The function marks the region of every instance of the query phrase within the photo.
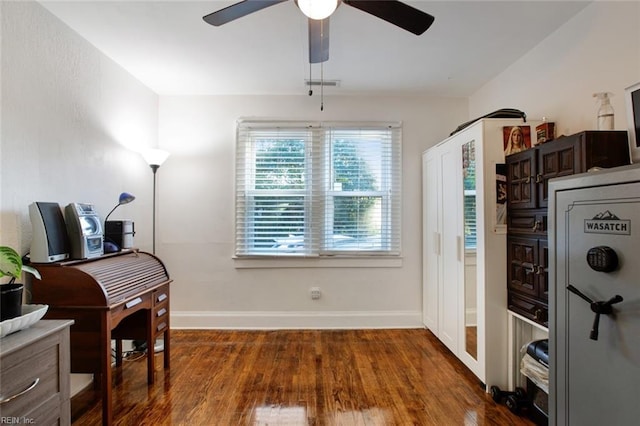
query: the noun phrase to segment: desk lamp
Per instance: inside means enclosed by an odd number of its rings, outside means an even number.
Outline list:
[[[104,223],[104,227],[103,231],[106,235],[106,224],[110,215],[117,209],[120,205],[127,204],[135,200],[135,196],[131,194],[124,192],[120,194],[118,204],[109,212],[105,218]],[[107,253],[114,251],[111,249],[107,250],[105,246],[104,252]]]

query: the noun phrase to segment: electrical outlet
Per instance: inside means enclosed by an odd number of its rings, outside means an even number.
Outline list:
[[[312,300],[316,300],[320,299],[321,295],[321,291],[319,287],[313,287],[309,289],[311,297]]]

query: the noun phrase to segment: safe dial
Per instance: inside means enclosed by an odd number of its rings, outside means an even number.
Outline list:
[[[600,272],[612,272],[616,270],[618,266],[618,256],[613,248],[606,246],[597,246],[588,250],[586,258],[589,266],[594,270]]]

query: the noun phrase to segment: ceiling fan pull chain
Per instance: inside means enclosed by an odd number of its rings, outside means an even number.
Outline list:
[[[313,92],[312,85],[312,65],[313,64],[309,63],[309,90],[308,95],[311,96],[312,96]]]

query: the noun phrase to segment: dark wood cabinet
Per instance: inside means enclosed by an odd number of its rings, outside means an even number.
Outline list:
[[[630,164],[628,141],[626,131],[585,131],[574,135],[563,137],[507,157],[509,209],[519,209],[546,208],[548,203],[548,181],[553,178],[585,172],[595,167],[608,168]]]
[[[548,258],[547,227],[548,181],[553,178],[586,172],[593,168],[609,168],[630,164],[628,141],[626,131],[586,131],[564,137],[506,157],[508,202],[507,268],[508,290],[508,308],[513,311],[546,327],[548,326]]]

